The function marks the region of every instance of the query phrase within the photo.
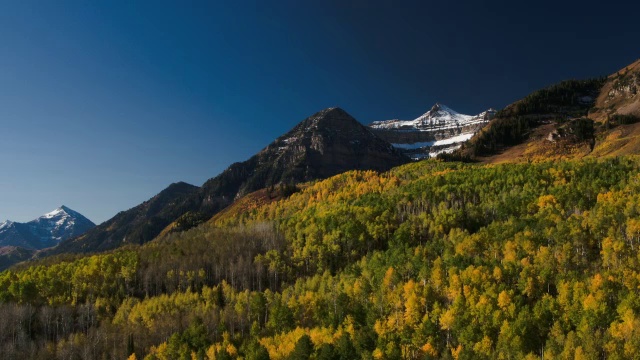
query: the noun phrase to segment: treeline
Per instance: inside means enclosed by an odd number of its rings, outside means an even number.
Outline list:
[[[640,261],[636,254],[640,243],[640,164],[634,157],[602,160],[491,166],[426,161],[405,165],[387,173],[349,172],[307,186],[290,197],[180,233],[173,233],[140,247],[131,247],[109,253],[45,263],[0,273],[0,315],[0,350],[6,359],[53,358],[246,359],[284,359],[567,358],[632,359],[640,350]]]

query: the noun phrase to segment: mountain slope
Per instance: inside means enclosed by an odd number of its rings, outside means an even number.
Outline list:
[[[0,223],[0,246],[16,246],[28,249],[41,249],[57,245],[58,243],[67,239],[81,235],[96,225],[81,214],[65,206],[61,206],[53,211],[26,223],[7,221]]]
[[[254,191],[279,185],[288,186],[301,182],[325,178],[349,170],[361,169],[383,171],[411,161],[388,143],[381,139],[343,110],[339,108],[327,108],[307,118],[246,161],[233,164],[219,175],[209,180],[200,188],[185,184],[170,187],[152,199],[132,209],[121,213],[83,236],[64,242],[54,249],[42,254],[99,251],[115,248],[127,243],[143,243],[154,239],[167,225],[176,230],[184,230],[212,216],[239,198]],[[195,220],[173,222],[187,218]]]
[[[2,271],[17,263],[30,259],[34,254],[36,250],[26,249],[22,247],[12,246],[4,246],[0,248],[0,271]]]
[[[632,64],[607,77],[587,80],[568,80],[535,92],[501,110],[493,121],[473,138],[459,151],[454,154],[453,158],[474,158],[483,162],[501,162],[524,161],[543,159],[615,156],[640,153],[640,59]]]
[[[589,114],[589,118],[600,124],[602,129],[590,156],[618,156],[628,154],[640,154],[640,59],[632,64],[609,76],[596,101],[595,106]]]
[[[377,135],[390,142],[397,148],[414,159],[418,159],[426,157],[432,157],[440,153],[453,151],[488,123],[495,114],[495,110],[491,109],[474,116],[461,114],[444,105],[436,103],[430,110],[413,120],[390,120],[373,122],[369,126]]]
[[[534,159],[544,159],[566,157],[581,157],[591,152],[595,139],[595,131],[593,122],[587,116],[604,83],[604,78],[583,80],[571,80],[562,82],[537,91],[497,112],[495,118],[458,151],[454,154],[454,158],[472,158],[486,162],[523,161]]]
[[[119,213],[114,217],[92,229],[83,235],[60,243],[57,247],[43,251],[39,256],[69,252],[84,252],[108,250],[124,244],[137,244],[142,243],[152,238],[170,222],[195,206],[193,196],[200,188],[183,182],[171,184],[171,185],[149,200],[131,209]]]
[[[615,73],[609,76],[600,93],[596,100],[595,106],[589,117],[597,121],[603,122],[609,120],[617,115],[628,115],[640,117],[640,60],[637,61]]]

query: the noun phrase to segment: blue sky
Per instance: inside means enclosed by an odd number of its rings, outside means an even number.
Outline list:
[[[582,78],[609,74],[639,58],[637,15],[640,5],[627,1],[601,3],[577,2],[496,2],[489,5],[474,1],[447,2],[305,1],[24,1],[4,1],[0,18],[0,220],[28,221],[64,203],[98,223],[153,196],[172,182],[183,181],[199,185],[234,162],[245,160],[302,119],[323,108],[339,105],[363,123],[390,118],[414,118],[439,101],[463,113],[477,113],[489,107],[500,108],[538,88],[567,78]]]

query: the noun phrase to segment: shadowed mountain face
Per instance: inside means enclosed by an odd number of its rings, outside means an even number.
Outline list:
[[[4,246],[0,248],[0,271],[2,271],[17,263],[30,259],[34,255],[37,250],[27,249],[22,247],[12,246]]]
[[[171,184],[171,185],[149,200],[131,209],[119,213],[109,220],[99,225],[81,236],[64,241],[54,248],[44,251],[40,256],[44,255],[71,252],[83,252],[102,251],[115,248],[125,244],[137,244],[145,242],[151,239],[169,223],[184,213],[196,206],[193,196],[197,193],[199,187],[182,182]]]
[[[280,184],[290,185],[302,182],[329,177],[346,171],[355,169],[384,171],[410,161],[387,142],[378,137],[340,108],[330,108],[319,112],[304,120],[247,161],[233,164],[219,175],[209,180],[200,188],[183,183],[174,184],[143,204],[121,213],[82,236],[63,242],[57,247],[42,253],[42,255],[70,252],[88,252],[109,250],[128,243],[142,243],[152,240],[167,226],[185,214],[191,214],[200,219],[210,217],[230,204],[237,198],[256,190]]]

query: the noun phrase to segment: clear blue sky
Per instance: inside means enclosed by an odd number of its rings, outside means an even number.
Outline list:
[[[364,123],[389,118],[414,118],[439,101],[463,113],[477,113],[489,107],[500,108],[540,87],[562,80],[609,74],[640,57],[639,2],[538,1],[522,2],[508,1],[485,5],[475,1],[438,2],[318,1],[24,1],[3,1],[0,21],[0,220],[28,221],[64,203],[98,223],[153,196],[171,183],[180,180],[199,185],[234,162],[246,159],[307,116],[325,107],[340,106]]]

